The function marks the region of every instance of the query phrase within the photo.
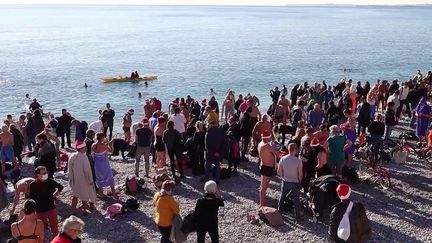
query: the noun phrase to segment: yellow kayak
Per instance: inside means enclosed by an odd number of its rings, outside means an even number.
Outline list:
[[[138,78],[132,79],[129,77],[121,77],[123,76],[115,77],[106,77],[100,79],[105,83],[118,82],[132,82],[149,81],[153,81],[158,79],[158,76],[152,75],[154,76],[146,76]]]

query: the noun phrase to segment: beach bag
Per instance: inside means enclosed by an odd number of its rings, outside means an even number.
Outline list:
[[[122,214],[123,205],[119,203],[115,203],[107,207],[105,214],[105,218],[112,219],[116,217],[117,215]]]
[[[138,191],[138,183],[136,177],[133,175],[131,175],[126,177],[125,186],[126,184],[126,192],[129,193],[134,193]]]
[[[261,220],[266,223],[272,226],[283,225],[284,223],[283,219],[281,215],[277,209],[270,207],[261,207],[259,210],[258,214],[259,214]]]
[[[392,161],[396,163],[396,164],[400,164],[406,162],[406,161],[408,154],[406,151],[400,150],[398,151],[396,151],[393,155]]]
[[[181,229],[181,231],[185,234],[189,234],[196,231],[195,218],[194,212],[192,212],[190,213],[184,217],[183,222]]]
[[[140,206],[140,205],[136,199],[134,198],[131,198],[127,199],[125,203],[121,205],[123,205],[122,211],[125,212],[129,212],[137,210]]]
[[[349,237],[347,242],[354,243],[362,243],[366,242],[370,239],[372,231],[371,231],[369,219],[368,219],[365,208],[364,208],[363,204],[359,203],[354,203],[350,216],[350,237]]]
[[[340,223],[339,224],[337,231],[337,236],[341,239],[347,241],[350,236],[351,232],[350,222],[349,217],[353,206],[353,202],[350,202],[344,214]]]

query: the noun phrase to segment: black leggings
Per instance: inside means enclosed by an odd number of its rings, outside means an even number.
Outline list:
[[[109,126],[104,126],[104,134],[106,138],[107,136],[107,132],[109,128],[109,138],[110,142],[112,138],[113,125],[107,125]]]
[[[246,153],[247,155],[249,145],[251,138],[252,137],[243,137],[242,145],[241,154],[242,157],[245,157]]]
[[[178,161],[178,170],[180,174],[180,176],[183,176],[183,170],[181,162],[182,156],[181,154],[174,151],[168,150],[168,154],[170,159],[170,165],[172,173],[172,175],[175,179],[175,172],[176,162],[175,164],[176,158]]]
[[[163,227],[158,225],[159,230],[162,236],[161,239],[161,241],[159,242],[164,243],[172,243],[172,241],[170,241],[171,229],[172,231],[172,226]]]
[[[213,229],[201,230],[197,230],[197,242],[200,243],[205,243],[205,237],[206,233],[208,233],[211,239],[211,242],[214,243],[219,243],[218,227],[217,229],[217,227]]]

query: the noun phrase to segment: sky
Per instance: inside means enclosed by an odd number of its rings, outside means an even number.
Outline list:
[[[254,5],[273,6],[295,4],[343,4],[366,5],[403,5],[426,4],[432,4],[432,0],[0,0],[0,4],[132,4],[155,5]]]

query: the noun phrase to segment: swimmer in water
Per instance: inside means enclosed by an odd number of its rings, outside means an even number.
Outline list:
[[[146,87],[148,86],[148,82],[147,81],[144,83]]]
[[[84,85],[84,88],[87,88],[88,86],[86,82]]]
[[[138,92],[138,98],[141,99],[142,97],[142,93],[140,92]]]
[[[29,94],[27,94],[25,95],[26,99],[30,99],[30,98]]]
[[[210,94],[212,95],[216,94],[213,89],[214,88],[210,88]]]

